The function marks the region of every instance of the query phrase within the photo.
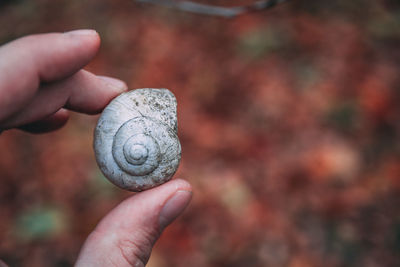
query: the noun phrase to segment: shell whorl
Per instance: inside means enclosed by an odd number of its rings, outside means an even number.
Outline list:
[[[120,187],[132,191],[141,191],[159,185],[171,179],[179,164],[181,156],[181,148],[177,134],[176,98],[168,89],[155,89],[147,88],[130,91],[115,98],[105,109],[99,119],[94,134],[94,149],[97,162],[102,172],[111,182]]]

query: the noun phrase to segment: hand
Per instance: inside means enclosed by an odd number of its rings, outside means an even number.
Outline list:
[[[125,82],[106,77],[100,77],[81,69],[94,57],[100,47],[100,40],[98,35],[95,31],[83,30],[63,34],[55,33],[39,35],[34,35],[22,38],[0,47],[0,128],[5,129],[17,127],[33,132],[43,132],[56,129],[64,125],[68,118],[67,109],[90,114],[99,113],[111,99],[127,89]]]
[[[185,180],[175,179],[165,184],[147,191],[138,194],[126,200],[113,210],[104,218],[90,235],[86,241],[80,253],[76,266],[131,266],[140,267],[145,266],[149,258],[153,245],[160,235],[164,228],[174,220],[183,211],[190,201],[192,193],[190,185]]]
[[[96,54],[100,45],[100,39],[97,33],[91,30],[81,30],[65,33],[56,33],[27,36],[0,47],[0,130],[16,128],[35,133],[47,132],[60,128],[67,122],[69,110],[90,114],[99,113],[113,98],[127,89],[126,83],[110,77],[97,76],[82,69]],[[191,186],[183,180],[173,180],[159,187],[134,195],[123,202],[107,215],[90,235],[82,247],[76,266],[144,266],[149,258],[153,245],[165,227],[169,224],[185,209],[191,198]]]

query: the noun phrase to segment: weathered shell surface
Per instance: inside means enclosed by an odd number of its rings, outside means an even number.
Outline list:
[[[105,109],[100,117],[94,133],[94,149],[97,162],[102,172],[111,182],[120,187],[132,191],[141,191],[158,185],[170,180],[177,169],[181,158],[181,148],[177,134],[177,127],[176,100],[173,94],[167,89],[155,89],[147,88],[130,91],[115,98]]]

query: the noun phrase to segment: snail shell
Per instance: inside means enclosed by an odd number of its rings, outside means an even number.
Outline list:
[[[98,121],[94,134],[94,147],[96,160],[103,174],[114,184],[124,189],[132,191],[141,191],[161,184],[171,179],[178,167],[181,156],[181,148],[177,133],[177,127],[176,100],[173,94],[167,89],[155,89],[148,88],[134,90],[122,94],[113,100],[104,110]]]

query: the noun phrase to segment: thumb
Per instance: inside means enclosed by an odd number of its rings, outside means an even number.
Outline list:
[[[85,242],[76,263],[76,266],[145,266],[150,256],[151,249],[165,227],[171,223],[175,218],[181,214],[190,201],[192,194],[191,185],[183,180],[177,179],[160,186],[133,196],[124,201],[115,208],[104,218],[101,221]]]

